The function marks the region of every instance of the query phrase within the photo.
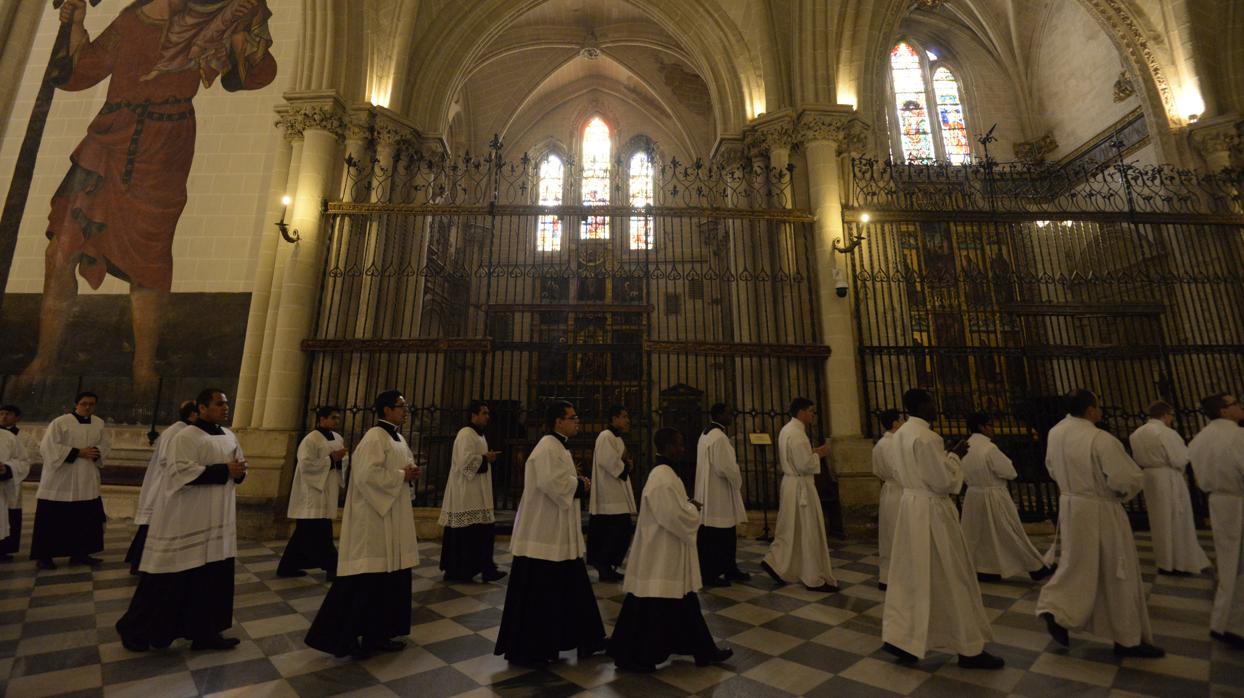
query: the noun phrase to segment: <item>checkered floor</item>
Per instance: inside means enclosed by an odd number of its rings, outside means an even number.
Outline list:
[[[305,647],[301,640],[327,589],[321,574],[295,579],[276,578],[275,570],[283,542],[240,543],[233,634],[243,640],[238,650],[191,653],[183,641],[166,650],[140,655],[123,650],[112,624],[127,608],[135,581],[121,561],[134,529],[128,522],[114,521],[107,527],[105,564],[95,571],[63,565],[53,572],[39,572],[26,559],[0,565],[0,677],[9,696],[90,695],[172,698],[201,695],[290,696],[566,696],[813,696],[898,695],[967,697],[997,695],[1060,696],[1145,694],[1167,696],[1244,695],[1244,653],[1230,651],[1206,637],[1213,581],[1208,577],[1151,579],[1150,610],[1158,640],[1170,653],[1162,660],[1116,659],[1109,645],[1076,636],[1071,650],[1056,649],[1033,614],[1037,585],[1022,581],[983,585],[984,602],[995,624],[992,651],[1006,658],[1003,672],[963,672],[949,656],[933,655],[913,668],[898,667],[879,649],[883,594],[876,589],[876,548],[870,544],[835,544],[833,559],[843,592],[827,596],[792,585],[775,589],[757,567],[765,546],[740,540],[740,559],[753,581],[702,593],[701,602],[713,634],[736,651],[724,667],[697,668],[689,659],[678,659],[651,675],[619,674],[605,656],[582,661],[569,657],[544,671],[515,668],[491,654],[506,590],[501,584],[446,585],[436,571],[438,544],[421,544],[422,564],[415,570],[412,645],[402,652],[361,661],[337,660]],[[618,584],[596,584],[600,609],[608,627],[617,616],[622,598]],[[1152,574],[1151,548],[1141,533],[1143,566]],[[28,551],[31,516],[28,510],[23,551]]]

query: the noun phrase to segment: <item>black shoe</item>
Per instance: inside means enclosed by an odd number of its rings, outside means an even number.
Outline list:
[[[1031,579],[1038,582],[1050,577],[1054,572],[1056,568],[1049,566],[1044,566],[1040,569],[1029,573]]]
[[[785,584],[785,582],[767,562],[762,560],[760,564],[761,568],[771,577],[773,581],[779,584]]]
[[[391,639],[385,639],[383,640],[365,640],[360,644],[363,650],[369,652],[397,652],[403,650],[407,644],[399,640]]]
[[[1006,661],[1002,658],[983,651],[977,655],[971,657],[963,655],[958,655],[958,667],[968,669],[978,669],[993,670],[1002,669]]]
[[[36,560],[36,567],[40,570],[54,570],[59,568],[54,561],[50,558],[44,558]]]
[[[709,655],[701,657],[697,656],[695,659],[695,664],[700,667],[703,667],[724,662],[733,656],[733,650],[730,648],[716,648],[715,652]]]
[[[884,591],[882,592],[887,591],[888,585],[884,583],[879,582],[877,586],[879,590]]]
[[[579,647],[576,652],[578,659],[586,659],[605,651],[603,643],[599,646],[593,647]]]
[[[93,567],[91,568],[97,567],[103,564],[103,560],[89,555],[83,556],[75,556],[70,558],[70,565],[83,565]]]
[[[1211,631],[1210,637],[1226,644],[1234,649],[1244,649],[1244,638],[1237,634],[1229,632],[1222,633]]]
[[[210,650],[231,650],[238,646],[240,640],[236,638],[227,638],[218,634],[212,637],[197,639],[192,642],[191,649],[195,651]]]
[[[150,643],[144,640],[129,639],[122,635],[121,638],[121,643],[126,650],[133,652],[145,652],[149,651],[151,646]]]
[[[827,583],[826,583],[817,587],[805,587],[810,591],[828,593],[836,593],[840,591],[840,587]]]
[[[496,569],[493,569],[482,573],[481,578],[483,582],[488,583],[497,581],[507,576],[507,572]]]
[[[1122,657],[1155,658],[1161,658],[1165,656],[1166,652],[1162,649],[1147,643],[1142,642],[1134,646],[1126,647],[1117,643],[1114,644],[1114,655]]]
[[[1175,576],[1175,573],[1171,570],[1167,570],[1159,568],[1158,567],[1157,572],[1158,575]]]
[[[1059,644],[1065,647],[1069,647],[1069,633],[1067,629],[1058,624],[1054,617],[1051,613],[1045,612],[1039,616],[1046,624],[1047,630],[1053,639]]]
[[[282,570],[278,568],[276,575],[279,577],[286,578],[294,578],[307,576],[307,572],[301,569],[289,570]]]
[[[731,582],[723,577],[719,577],[711,579],[703,580],[704,586],[719,587],[727,587],[731,586]]]
[[[747,581],[751,579],[751,575],[750,574],[737,569],[729,571],[724,575],[725,579],[732,581]]]
[[[656,666],[651,664],[642,664],[626,662],[615,662],[617,669],[621,671],[635,673],[654,673],[656,670]]]
[[[914,664],[920,661],[918,657],[889,643],[884,643],[882,649],[896,657],[897,664]]]
[[[984,573],[977,573],[978,582],[994,583],[1001,582],[1002,578],[1000,574]]]
[[[599,581],[604,582],[615,582],[623,580],[623,576],[611,567],[602,565],[600,566],[595,566],[598,573]]]

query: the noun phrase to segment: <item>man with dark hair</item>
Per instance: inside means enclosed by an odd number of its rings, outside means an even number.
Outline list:
[[[1100,637],[1113,639],[1116,656],[1154,658],[1165,656],[1163,650],[1152,645],[1152,636],[1140,568],[1130,522],[1122,503],[1138,495],[1144,482],[1142,472],[1115,437],[1097,426],[1104,415],[1094,392],[1079,389],[1068,396],[1069,414],[1050,430],[1047,440],[1046,466],[1060,491],[1057,537],[1061,551],[1058,569],[1040,592],[1035,611],[1057,643],[1069,646],[1069,629],[1082,629]]]
[[[839,591],[833,574],[824,519],[815,479],[821,468],[821,460],[829,454],[829,442],[813,449],[806,429],[817,419],[814,403],[806,398],[796,398],[791,404],[791,419],[781,430],[778,441],[778,455],[783,476],[780,489],[779,512],[774,540],[761,563],[761,568],[779,583],[802,582],[808,590],[831,593]]]
[[[168,447],[163,497],[156,499],[140,564],[140,579],[128,609],[115,626],[125,649],[137,652],[166,647],[177,638],[190,638],[193,650],[233,649],[240,640],[221,636],[232,625],[236,539],[235,486],[245,478],[246,461],[235,435],[223,425],[229,421],[229,401],[221,389],[207,388],[196,397],[197,420],[174,436]]]
[[[21,409],[14,404],[0,405],[0,517],[4,517],[7,508],[7,518],[0,518],[0,562],[13,561],[13,554],[19,550],[22,523],[21,492],[21,483],[29,473],[31,465],[27,449],[18,435],[20,430],[17,426],[22,414]]]
[[[348,452],[343,437],[335,431],[340,427],[341,410],[333,405],[319,407],[316,411],[317,426],[301,440],[297,453],[296,468],[287,509],[287,516],[295,521],[295,529],[284,550],[276,572],[280,577],[299,577],[306,575],[305,568],[323,568],[329,581],[335,578],[338,554],[333,544],[333,521],[337,516],[339,491],[343,483],[343,473],[348,460]]]
[[[604,582],[622,581],[622,577],[616,569],[626,557],[633,531],[631,516],[636,513],[635,500],[629,477],[635,466],[622,437],[630,431],[631,419],[625,407],[616,404],[609,410],[610,426],[597,436],[593,453],[592,484],[589,499],[589,529],[587,541],[587,563],[597,570],[600,580]]]
[[[460,429],[454,441],[449,472],[446,484],[439,524],[444,527],[439,568],[443,571],[445,580],[452,582],[470,582],[478,573],[484,582],[493,582],[505,577],[507,573],[499,571],[493,559],[495,535],[494,501],[491,469],[501,452],[489,449],[485,434],[491,418],[491,406],[480,400],[472,400],[468,407],[469,424]]]
[[[1027,573],[1035,581],[1043,580],[1053,572],[1027,537],[1006,483],[1016,478],[1017,473],[1011,461],[992,440],[994,433],[991,416],[978,412],[968,416],[968,452],[962,459],[961,465],[967,491],[963,499],[961,525],[979,580],[995,582],[1005,578]]]
[[[895,442],[893,435],[902,425],[904,420],[899,410],[889,409],[881,412],[878,418],[883,432],[872,452],[872,471],[883,483],[879,497],[878,530],[878,550],[879,589],[883,591],[887,590],[888,569],[893,536],[895,518],[902,492],[902,488],[897,479],[897,454],[894,449]]]
[[[168,446],[179,432],[198,418],[196,401],[192,399],[181,402],[179,406],[179,420],[170,425],[157,439],[153,446],[153,452],[146,469],[137,504],[134,522],[138,527],[125,559],[130,565],[131,575],[139,575],[142,553],[149,530],[149,523],[157,500],[165,496],[164,483],[167,465]]]
[[[100,493],[100,470],[111,446],[110,434],[103,419],[93,415],[99,398],[87,390],[76,395],[74,411],[53,420],[47,427],[40,448],[43,463],[37,495],[37,504],[31,548],[31,559],[37,560],[38,569],[56,569],[53,557],[68,556],[73,564],[97,566],[103,561],[90,555],[103,550],[103,535],[106,518]]]
[[[1198,486],[1209,494],[1209,506],[1217,564],[1217,586],[1210,619],[1210,637],[1236,649],[1244,649],[1244,430],[1238,425],[1244,417],[1244,409],[1232,393],[1220,393],[1206,398],[1201,402],[1204,413],[1211,420],[1191,442],[1189,452]]]
[[[655,432],[654,442],[658,455],[644,487],[637,529],[623,587],[626,594],[607,650],[619,669],[648,673],[673,654],[692,655],[700,666],[721,662],[733,655],[732,650],[717,647],[703,617],[696,593],[701,584],[695,541],[699,520],[699,502],[688,499],[683,483],[672,467],[684,454],[683,436],[676,429],[665,427]]]
[[[710,423],[698,440],[696,458],[695,497],[701,504],[701,524],[697,539],[697,546],[703,582],[709,586],[729,586],[731,581],[748,580],[751,576],[739,570],[736,558],[737,543],[736,526],[748,521],[741,494],[742,476],[731,440],[725,431],[733,424],[734,412],[726,403],[716,403],[710,407]]]
[[[412,569],[420,562],[413,515],[411,484],[421,473],[400,430],[408,418],[408,407],[402,392],[390,389],[378,395],[373,406],[378,423],[364,434],[347,466],[349,483],[342,522],[337,575],[305,637],[307,646],[340,657],[364,658],[376,652],[400,652],[406,645],[396,638],[410,634]]]
[[[494,652],[513,663],[524,665],[543,665],[556,660],[560,651],[575,649],[582,659],[604,650],[605,636],[604,628],[583,558],[585,550],[580,521],[580,498],[589,492],[591,481],[578,473],[567,443],[579,432],[579,418],[570,402],[554,399],[546,409],[547,434],[541,438],[526,460],[523,491],[516,515],[511,544],[513,559],[500,628]]]
[[[993,637],[952,496],[963,487],[959,460],[969,449],[964,441],[947,453],[943,439],[930,428],[938,416],[936,404],[930,392],[914,388],[903,395],[903,405],[910,418],[895,433],[899,481],[903,487],[895,529],[882,629],[883,647],[902,664],[916,663],[932,650],[958,654],[958,666],[969,669],[1002,669],[1004,660],[985,651],[985,643]]]
[[[1147,407],[1148,421],[1136,429],[1129,437],[1133,460],[1143,469],[1145,501],[1158,573],[1175,576],[1192,576],[1211,565],[1198,540],[1185,471],[1189,462],[1189,452],[1184,440],[1172,427],[1175,417],[1173,408],[1169,403],[1158,400]]]

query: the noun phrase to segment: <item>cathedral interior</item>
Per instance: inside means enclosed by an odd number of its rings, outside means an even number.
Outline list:
[[[66,302],[48,307],[55,256],[49,217],[85,156],[79,144],[116,100],[125,43],[107,81],[50,92],[62,38],[58,11],[46,0],[21,0],[0,6],[0,183],[10,194],[0,226],[0,403],[20,405],[31,445],[80,390],[97,392],[114,451],[99,473],[108,522],[102,568],[37,571],[24,554],[0,566],[0,684],[9,695],[747,695],[1234,695],[1244,683],[1244,656],[1206,640],[1214,578],[1156,576],[1144,497],[1128,501],[1156,635],[1171,654],[1155,662],[1116,658],[1102,641],[1057,648],[1033,613],[1038,585],[1015,580],[981,585],[995,641],[1009,668],[983,678],[939,660],[893,668],[881,650],[876,521],[880,484],[870,459],[881,415],[917,386],[935,395],[940,435],[966,438],[968,415],[985,411],[1018,473],[1009,490],[1034,543],[1050,545],[1060,499],[1045,465],[1046,439],[1068,391],[1088,387],[1100,396],[1107,430],[1125,442],[1154,400],[1169,402],[1185,439],[1202,429],[1201,398],[1244,385],[1244,2],[1218,0],[261,0],[276,78],[253,88],[204,76],[190,111],[156,110],[131,138],[109,145],[140,181],[151,148],[178,152],[186,171],[147,174],[186,182],[155,261],[168,275],[153,306],[139,275],[106,257],[101,282],[82,269]],[[626,442],[640,464],[653,462],[652,433],[671,426],[694,445],[715,402],[730,404],[749,523],[740,528],[739,555],[754,580],[700,596],[710,630],[737,650],[733,662],[704,670],[678,660],[652,676],[625,675],[599,656],[526,672],[493,656],[504,586],[442,583],[436,565],[440,511],[455,435],[473,398],[490,403],[495,505],[503,537],[523,492],[523,462],[541,436],[548,401],[570,399],[582,421],[570,451],[590,472],[593,440],[621,404],[635,421]],[[372,398],[390,387],[402,390],[411,409],[404,435],[423,474],[413,488],[422,564],[415,568],[413,648],[355,664],[320,656],[300,640],[328,587],[322,576],[276,578],[298,445],[326,404],[342,409],[341,434],[353,445],[373,423]],[[185,400],[210,384],[225,391],[250,471],[237,491],[238,559],[234,626],[239,652],[129,654],[112,629],[136,583],[122,561],[152,444]],[[812,441],[831,445],[817,488],[843,593],[771,588],[757,566],[778,507],[777,435],[796,396],[819,405]],[[92,38],[145,2],[90,4],[84,25]],[[608,628],[623,601],[617,584],[593,585]],[[185,113],[197,124],[180,144],[149,136]],[[1206,495],[1187,483],[1206,552],[1212,552]],[[29,536],[40,472],[37,464],[20,491]],[[117,225],[84,233],[86,254],[121,231]],[[677,470],[690,489],[695,477],[694,448]]]

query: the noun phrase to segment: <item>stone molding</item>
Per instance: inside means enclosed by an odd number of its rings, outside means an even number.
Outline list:
[[[853,108],[834,105],[833,107],[808,109],[801,111],[797,119],[796,136],[798,142],[803,144],[821,141],[836,143],[840,154],[859,153],[867,150],[867,136],[870,129]]]
[[[1056,151],[1059,147],[1057,142],[1050,132],[1038,138],[1027,142],[1014,142],[1014,154],[1017,160],[1033,163],[1044,162],[1047,155]]]
[[[744,132],[744,143],[748,151],[767,154],[776,149],[790,149],[796,144],[794,114],[789,110],[783,110],[771,114],[767,114],[757,118]]]
[[[1195,123],[1188,127],[1189,139],[1198,153],[1208,160],[1226,154],[1227,158],[1244,156],[1244,118],[1237,114],[1229,114]]]
[[[284,96],[287,103],[287,110],[278,123],[285,130],[287,138],[296,138],[304,134],[308,130],[320,130],[328,132],[341,140],[346,136],[349,119],[347,108],[334,91],[318,91],[303,93],[288,93]]]

